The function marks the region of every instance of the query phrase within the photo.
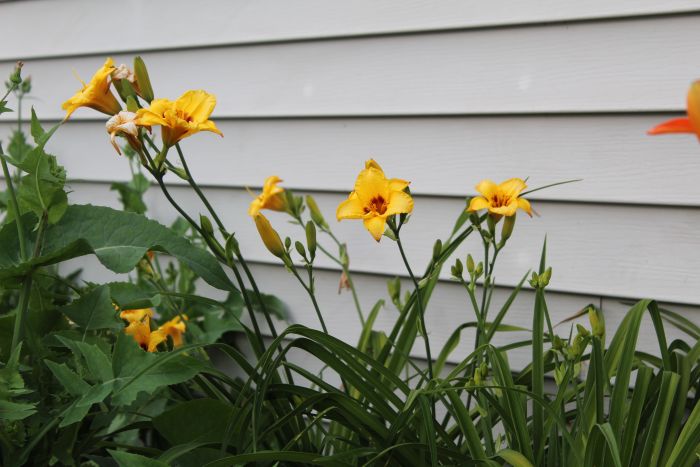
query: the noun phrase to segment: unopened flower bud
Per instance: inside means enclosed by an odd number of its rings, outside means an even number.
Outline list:
[[[317,246],[316,228],[313,222],[307,222],[305,230],[306,230],[306,238],[311,260],[315,258]]]
[[[149,103],[154,99],[154,95],[146,65],[140,56],[136,56],[134,59],[134,75],[139,87],[140,95]]]
[[[601,311],[595,307],[591,306],[588,310],[588,316],[592,331],[593,335],[598,337],[604,340],[605,336],[605,324],[604,317]]]
[[[435,243],[433,249],[433,260],[436,261],[438,260],[442,252],[442,242],[439,238]]]
[[[306,259],[306,251],[303,244],[301,242],[297,241],[296,241],[294,246],[296,250],[302,258]]]
[[[507,216],[504,220],[504,223],[502,227],[501,236],[501,242],[504,243],[511,237],[515,223],[516,217],[515,213],[511,216]]]
[[[328,225],[325,220],[315,200],[311,195],[306,195],[306,202],[308,209],[309,207],[310,215],[312,220],[319,228],[323,229],[327,229]]]
[[[213,236],[214,230],[210,220],[207,216],[200,214],[200,225],[202,229],[205,233],[206,234],[210,236]]]
[[[286,250],[278,233],[274,229],[266,217],[260,213],[255,216],[255,223],[260,236],[267,249],[274,255],[280,258],[286,255]]]
[[[462,262],[458,257],[455,262],[451,269],[452,276],[458,279],[462,279],[463,277],[463,266]]]
[[[479,262],[476,267],[474,271],[476,279],[477,278],[480,278],[483,273],[483,269],[484,267],[482,262]]]
[[[11,84],[16,85],[17,85],[21,84],[22,80],[21,75],[21,71],[24,64],[22,61],[18,61],[12,73],[11,74],[9,79]]]
[[[540,275],[539,279],[540,287],[542,288],[546,287],[549,283],[551,278],[552,272],[552,268],[548,267],[542,275]]]
[[[475,270],[475,265],[473,257],[469,254],[468,253],[466,260],[466,266],[467,270],[470,274],[474,272]]]

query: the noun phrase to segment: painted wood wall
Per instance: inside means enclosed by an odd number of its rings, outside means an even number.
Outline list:
[[[61,120],[60,104],[79,87],[72,70],[87,80],[107,55],[128,64],[135,53],[145,57],[158,96],[174,98],[189,88],[203,88],[219,97],[214,117],[225,138],[203,133],[184,142],[192,169],[255,265],[263,290],[280,296],[289,304],[291,321],[319,326],[304,292],[263,247],[245,210],[250,198],[244,187],[259,187],[268,174],[280,175],[289,189],[313,193],[329,220],[367,158],[376,157],[389,175],[410,179],[416,200],[414,216],[403,232],[414,269],[423,270],[436,238],[446,236],[475,184],[483,178],[529,177],[531,187],[579,177],[585,181],[532,194],[531,200],[540,217],[518,219],[515,235],[498,264],[499,303],[528,269],[536,267],[544,235],[548,237],[549,261],[554,269],[549,298],[554,322],[571,315],[590,302],[602,306],[610,329],[621,321],[625,300],[654,297],[696,321],[700,319],[700,147],[691,136],[647,137],[644,132],[653,124],[683,111],[688,83],[700,76],[700,4],[696,1],[614,0],[427,1],[409,0],[262,0],[140,1],[39,0],[1,3],[0,77],[9,74],[15,60],[23,59],[34,83],[33,104],[43,121]],[[127,163],[115,154],[104,131],[104,116],[81,108],[48,145],[69,171],[73,201],[118,205],[109,181],[129,178]],[[333,225],[348,244],[362,302],[367,310],[386,293],[386,275],[405,275],[397,249],[389,240],[376,245],[358,222]],[[339,274],[333,263],[320,256],[317,288],[329,327],[335,335],[354,342],[360,330],[349,293],[337,295]],[[457,325],[473,319],[465,296],[446,274],[428,313],[428,328],[436,347],[442,344]],[[510,324],[530,325],[533,295],[525,291],[510,313]],[[172,221],[174,212],[154,189],[149,194],[151,217]],[[176,196],[195,214],[203,210],[191,193],[172,179]],[[284,233],[302,236],[280,213],[269,218]],[[381,313],[377,326],[388,329],[397,313],[389,307]],[[652,352],[656,344],[652,329],[645,327],[641,347]],[[0,138],[13,128],[12,114],[0,117]],[[468,335],[453,355],[458,360],[472,346]],[[479,255],[479,244],[474,239],[459,251]],[[522,366],[529,355],[511,354],[513,366]]]

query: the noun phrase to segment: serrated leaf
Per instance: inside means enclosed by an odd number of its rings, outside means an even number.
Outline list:
[[[60,126],[62,122],[60,122],[53,126],[48,132],[44,130],[39,121],[35,112],[34,108],[32,106],[31,113],[31,126],[30,124],[31,135],[33,136],[34,140],[38,147],[43,148],[48,141],[55,132]]]
[[[7,102],[6,100],[0,100],[0,114],[5,113],[12,112],[14,111],[6,106]]]
[[[7,421],[21,420],[30,416],[36,413],[36,406],[32,403],[27,403],[15,402],[4,400],[0,400],[0,420],[9,420]]]
[[[63,313],[84,330],[111,329],[123,327],[112,304],[109,286],[103,285],[92,290],[69,305],[62,308]]]
[[[149,353],[140,348],[132,337],[120,332],[113,352],[112,367],[116,376],[112,401],[116,405],[125,405],[134,401],[139,393],[143,391],[150,393],[168,385],[180,383],[189,380],[205,368],[204,364],[199,360],[176,351],[160,353]]]
[[[90,205],[70,205],[59,222],[46,228],[42,255],[29,261],[21,262],[16,227],[13,222],[0,227],[0,244],[4,246],[0,251],[0,278],[22,277],[35,267],[52,264],[89,254],[95,254],[103,265],[114,272],[123,273],[130,272],[149,249],[165,252],[170,254],[186,264],[207,283],[222,290],[230,291],[237,290],[215,258],[209,253],[192,245],[188,240],[180,237],[168,228],[141,215]],[[25,235],[30,249],[35,245],[36,234],[28,229]],[[28,225],[32,218],[28,218],[24,225]]]
[[[115,303],[122,309],[132,309],[156,307],[162,302],[162,297],[156,290],[148,289],[136,284],[127,282],[112,282],[107,284],[109,287],[112,300]]]
[[[110,381],[113,377],[111,361],[108,357],[98,346],[84,342],[69,339],[63,336],[57,336],[57,339],[73,351],[76,356],[82,356],[88,369],[90,374],[94,376],[98,381],[103,382]]]
[[[82,396],[90,389],[90,385],[87,383],[64,363],[59,364],[49,360],[45,360],[44,362],[56,378],[63,386],[67,392],[74,396]]]

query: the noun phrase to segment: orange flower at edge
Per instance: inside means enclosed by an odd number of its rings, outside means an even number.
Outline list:
[[[686,133],[695,134],[700,140],[700,80],[692,83],[687,95],[687,117],[674,118],[660,124],[646,132],[650,135],[677,133]]]

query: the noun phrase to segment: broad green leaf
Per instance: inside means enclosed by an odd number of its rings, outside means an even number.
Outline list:
[[[70,339],[63,336],[57,336],[57,339],[73,351],[76,356],[82,356],[89,372],[97,381],[102,382],[110,381],[113,377],[112,366],[109,357],[96,345]]]
[[[35,112],[34,108],[32,106],[31,113],[31,133],[37,146],[43,148],[48,141],[55,132],[60,126],[62,122],[60,122],[55,125],[47,132],[44,129],[39,121]]]
[[[135,309],[156,307],[161,304],[162,297],[157,290],[140,285],[128,282],[112,282],[107,284],[113,302],[117,304],[122,309]]]
[[[14,223],[7,224],[0,229],[0,244],[8,246],[0,250],[0,279],[7,277],[21,277],[34,267],[52,264],[88,254],[95,254],[104,266],[117,273],[126,273],[133,269],[146,252],[150,249],[166,252],[188,265],[193,271],[209,284],[222,290],[236,290],[234,286],[214,257],[209,253],[194,246],[187,240],[178,236],[171,230],[155,221],[148,219],[141,215],[119,211],[110,208],[87,205],[71,205],[58,223],[47,228],[41,256],[30,261],[24,262],[19,259],[17,233]],[[36,238],[36,234],[28,231],[26,235],[32,248]]]
[[[115,405],[125,405],[134,401],[139,392],[143,391],[151,393],[162,387],[187,381],[207,367],[201,361],[183,354],[183,349],[167,352],[149,353],[140,348],[132,337],[123,333],[119,333],[113,354],[112,365],[115,376],[114,389],[112,401]]]
[[[118,317],[110,297],[110,288],[106,285],[102,285],[92,290],[75,301],[62,309],[63,313],[79,326],[85,330],[108,329],[122,328],[124,326]]]
[[[15,420],[21,420],[30,416],[37,412],[35,403],[14,402],[6,400],[0,400],[0,420],[14,421]]]
[[[49,360],[44,360],[45,364],[51,371],[59,382],[61,383],[68,393],[74,396],[82,396],[90,389],[90,385],[87,383],[64,363],[59,364]]]
[[[288,316],[288,308],[280,299],[273,295],[263,293],[259,294],[262,301],[262,306],[257,299],[257,295],[252,291],[248,291],[248,295],[253,299],[253,305],[255,310],[259,312],[263,312],[263,307],[273,316],[281,320],[286,320]]]

